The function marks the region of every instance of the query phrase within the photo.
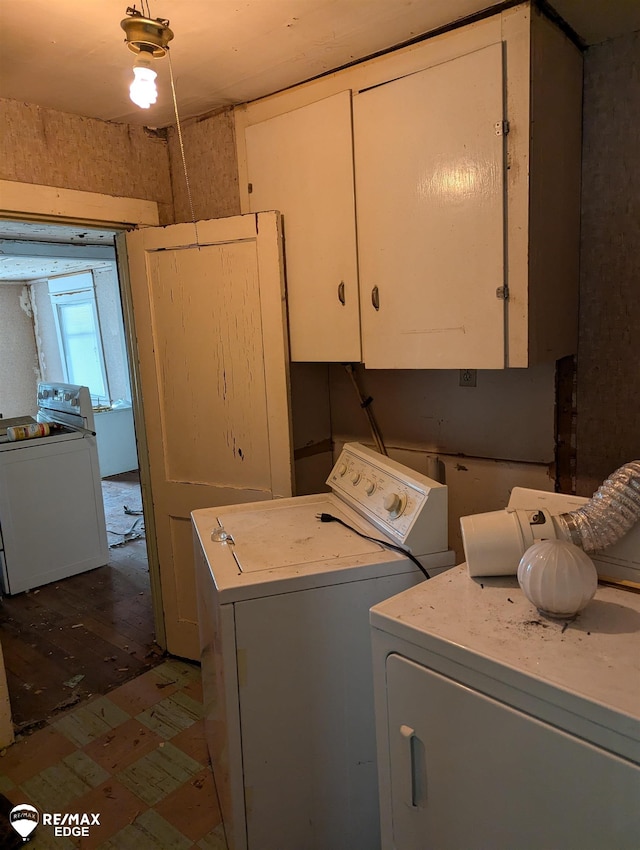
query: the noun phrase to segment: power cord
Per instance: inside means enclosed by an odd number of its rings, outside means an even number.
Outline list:
[[[427,580],[431,577],[419,560],[407,550],[400,546],[381,539],[376,538],[366,535],[336,516],[324,512],[316,515],[321,522],[336,522],[355,533],[362,538],[378,544],[384,547],[395,551],[403,555],[413,562],[421,571]]]

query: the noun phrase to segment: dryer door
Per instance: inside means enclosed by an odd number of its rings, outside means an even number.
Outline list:
[[[538,850],[542,847],[636,848],[640,825],[637,802],[640,797],[640,768],[549,725],[393,653],[387,658],[388,721],[393,829],[393,846],[406,850],[478,848],[485,850]]]

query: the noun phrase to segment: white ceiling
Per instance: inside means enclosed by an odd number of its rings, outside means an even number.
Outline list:
[[[114,260],[104,260],[108,256],[113,256],[113,231],[43,223],[31,223],[19,221],[0,221],[0,283],[18,283],[80,272],[108,266]]]
[[[181,120],[231,104],[250,101],[405,42],[495,5],[488,0],[150,0],[149,16],[167,18],[175,35],[170,51]],[[169,58],[157,59],[159,102],[148,111],[133,106],[127,96],[134,56],[126,47],[120,21],[126,16],[127,0],[105,0],[84,4],[76,0],[0,0],[0,25],[2,33],[2,59],[0,63],[0,96],[89,117],[159,127],[175,123],[169,77]],[[640,29],[640,0],[552,0],[553,6],[586,44],[594,44]],[[87,269],[87,261],[58,257],[49,262],[45,256],[10,258],[10,247],[0,248],[0,281],[20,281]],[[43,240],[62,243],[101,244],[112,241],[112,235],[71,228],[0,222],[0,241],[16,239]]]
[[[109,263],[86,260],[78,261],[56,258],[28,258],[0,257],[0,285],[13,284],[24,285],[25,282],[31,282],[84,272],[89,270],[109,267]]]
[[[407,41],[494,5],[486,0],[149,0],[151,17],[168,18],[175,35],[170,50],[181,120],[227,105],[252,100]],[[174,123],[169,76],[169,58],[157,59],[159,102],[148,111],[132,106],[127,96],[134,56],[126,47],[120,21],[126,16],[127,0],[103,0],[83,3],[78,0],[0,0],[0,23],[2,30],[2,61],[0,65],[0,96],[86,116],[158,127]],[[586,43],[593,44],[640,28],[640,0],[551,0],[552,4]]]
[[[0,220],[0,255],[2,251],[2,240],[18,240],[26,238],[30,238],[39,242],[62,243],[81,245],[101,246],[113,244],[114,231],[60,224],[53,224],[45,222],[27,223],[17,220]]]

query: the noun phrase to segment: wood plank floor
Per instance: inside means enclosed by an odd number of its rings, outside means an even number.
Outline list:
[[[135,511],[142,507],[137,473],[127,473],[104,480],[103,490],[110,548],[109,565],[24,593],[0,600],[0,635],[6,668],[14,723],[17,732],[28,731],[41,727],[58,712],[93,694],[104,694],[160,662],[164,656],[155,641],[145,537],[127,538],[143,533],[142,518],[136,514],[125,514],[124,506]]]

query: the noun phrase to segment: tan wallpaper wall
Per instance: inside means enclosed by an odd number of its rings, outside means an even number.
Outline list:
[[[167,142],[142,127],[113,123],[59,112],[11,100],[0,99],[0,179],[53,186],[111,195],[158,201],[160,222],[165,224],[173,221],[173,204]]]
[[[585,58],[580,332],[578,362],[577,409],[577,492],[589,496],[608,474],[627,461],[640,457],[640,31],[588,49]]]
[[[235,144],[233,110],[229,108],[212,115],[182,123],[182,136],[190,190],[196,220],[236,215],[240,213],[240,201],[238,189],[238,174]],[[168,129],[171,170],[175,208],[175,222],[192,221],[177,129],[172,127]]]

